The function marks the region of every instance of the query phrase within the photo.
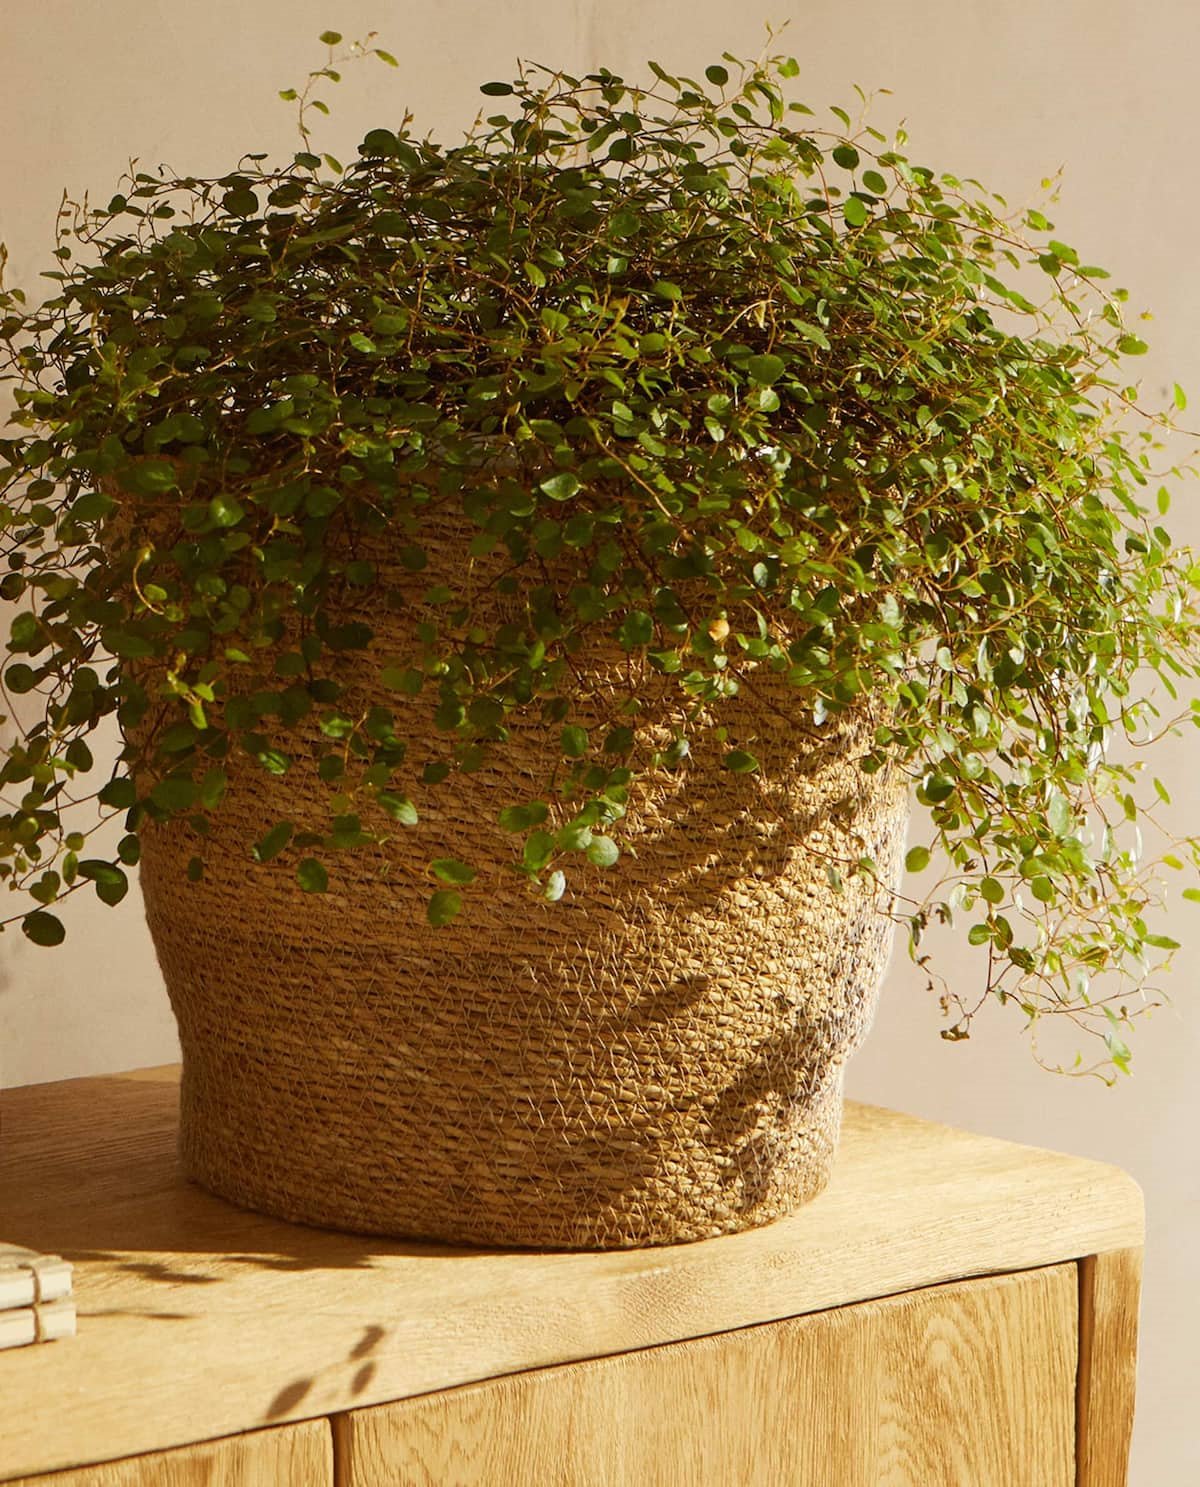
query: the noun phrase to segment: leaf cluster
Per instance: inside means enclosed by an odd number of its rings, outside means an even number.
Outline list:
[[[294,730],[319,723],[330,795],[328,830],[300,833],[284,821],[246,849],[324,892],[334,856],[378,840],[369,819],[420,832],[425,803],[506,745],[511,719],[533,715],[557,742],[561,764],[531,799],[495,801],[518,871],[551,903],[571,891],[572,861],[615,867],[633,786],[715,748],[729,771],[754,773],[758,760],[712,724],[710,711],[768,668],[792,686],[798,748],[834,714],[869,700],[882,719],[863,769],[899,764],[911,774],[927,841],[908,852],[911,873],[946,864],[934,888],[893,902],[919,960],[929,924],[960,920],[985,959],[983,994],[1098,1026],[1120,1068],[1128,997],[1174,943],[1153,930],[1154,866],[1143,859],[1140,822],[1166,799],[1140,800],[1140,773],[1109,747],[1171,725],[1143,695],[1147,673],[1171,696],[1197,672],[1195,568],[1160,523],[1168,498],[1154,470],[1167,415],[1143,411],[1121,363],[1147,347],[1124,323],[1124,298],[1034,211],[1015,212],[980,186],[912,163],[904,144],[835,109],[827,128],[787,93],[795,62],[725,59],[696,80],[650,65],[650,84],[531,68],[481,90],[498,110],[451,147],[396,126],[371,129],[348,165],[305,147],[282,167],[254,154],[216,180],[134,172],[105,208],[66,208],[46,302],[0,292],[0,353],[17,402],[12,436],[0,441],[3,597],[16,607],[3,680],[17,728],[1,772],[0,875],[35,901],[15,914],[37,944],[63,938],[51,905],[88,882],[108,904],[123,897],[144,823],[178,817],[196,836],[195,877],[233,751],[283,775]],[[604,735],[579,723],[572,656],[598,635],[679,689],[679,728],[665,749],[639,738],[637,686],[617,697]],[[411,647],[382,666],[395,706],[344,712],[339,662],[372,646],[372,625],[345,622],[346,595],[407,617]],[[523,620],[497,628],[478,623],[466,573],[499,553]],[[424,531],[448,513],[469,523],[461,585],[426,585]],[[454,920],[481,865],[435,856],[428,865],[430,922]],[[116,856],[89,857],[73,814],[89,798],[126,825]],[[115,714],[127,742],[115,773],[96,788],[88,736]],[[407,706],[432,696],[451,762],[405,729]],[[360,552],[383,540],[408,577],[400,587]],[[834,878],[874,869],[863,860],[829,865]]]

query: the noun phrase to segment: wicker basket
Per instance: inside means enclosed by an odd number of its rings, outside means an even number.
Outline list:
[[[147,915],[179,1027],[184,1059],[180,1144],[188,1173],[231,1201],[289,1219],[368,1233],[505,1246],[612,1248],[673,1242],[739,1231],[788,1213],[823,1188],[837,1141],[844,1061],[866,1031],[891,943],[891,927],[869,878],[850,877],[838,893],[826,873],[830,858],[873,857],[886,885],[898,870],[907,810],[900,776],[858,769],[867,722],[854,716],[805,732],[785,684],[764,674],[719,718],[762,762],[759,773],[737,775],[720,767],[721,746],[648,780],[620,832],[633,848],[612,871],[581,864],[562,903],[542,902],[509,867],[515,839],[496,825],[497,806],[531,799],[552,764],[557,730],[514,723],[511,739],[482,770],[415,796],[423,816],[418,830],[394,829],[386,845],[339,854],[324,896],[298,889],[293,855],[256,865],[247,847],[280,818],[319,830],[328,813],[328,788],[315,776],[315,736],[297,733],[290,772],[276,778],[247,759],[229,765],[230,789],[207,838],[203,881],[186,880],[198,839],[182,825],[146,831],[141,872]],[[680,705],[677,689],[658,674],[630,678],[625,656],[582,656],[578,721],[600,727],[617,689],[639,689],[638,731],[666,728]],[[448,854],[482,867],[463,917],[449,930],[427,926],[428,858]],[[378,636],[370,654],[352,653],[342,674],[360,704],[397,701],[374,681],[378,659],[407,653],[407,626],[381,615],[377,597],[369,616]],[[414,768],[449,747],[423,696],[403,704]],[[445,533],[420,584],[462,577],[461,540]]]

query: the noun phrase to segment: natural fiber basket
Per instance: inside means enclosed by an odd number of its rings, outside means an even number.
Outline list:
[[[510,1246],[613,1248],[696,1239],[756,1226],[793,1210],[825,1185],[838,1136],[844,1060],[866,1031],[892,938],[881,886],[854,875],[836,892],[828,870],[836,860],[874,858],[884,886],[896,877],[906,818],[900,775],[859,769],[869,723],[857,715],[806,728],[789,688],[769,674],[753,677],[720,721],[762,762],[756,775],[721,769],[723,746],[655,775],[632,802],[620,834],[631,850],[608,872],[581,862],[565,901],[547,905],[509,868],[515,839],[496,824],[498,806],[533,798],[553,763],[558,729],[514,720],[511,739],[483,769],[421,794],[421,827],[393,829],[386,845],[336,855],[326,895],[301,892],[289,857],[257,865],[248,847],[280,818],[319,830],[328,817],[328,789],[315,775],[315,731],[295,735],[292,768],[279,778],[231,757],[228,797],[212,819],[202,882],[186,878],[198,839],[183,825],[145,831],[141,872],[147,914],[184,1048],[180,1146],[187,1171],[216,1194],[287,1219],[392,1236]],[[577,659],[581,693],[574,720],[600,726],[618,689],[639,689],[639,732],[664,728],[680,705],[669,678],[628,675],[628,658],[603,651]],[[359,706],[398,701],[375,681],[379,657],[405,655],[409,627],[369,597],[357,600],[377,633],[370,654],[352,653],[340,675]],[[426,924],[427,860],[444,853],[482,867],[462,918],[447,930]],[[414,766],[450,748],[423,697],[402,700]],[[463,578],[461,534],[421,532],[432,562],[420,585]],[[397,568],[383,582],[413,585]]]

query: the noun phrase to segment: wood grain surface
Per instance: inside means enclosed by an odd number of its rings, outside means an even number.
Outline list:
[[[264,1430],[99,1465],[19,1479],[11,1487],[333,1487],[333,1456],[329,1421],[321,1420]]]
[[[1136,1386],[1138,1322],[1143,1251],[1133,1248],[1090,1256],[1080,1263],[1080,1351],[1078,1377],[1078,1487],[1125,1487],[1133,1424]]]
[[[0,1354],[0,1481],[417,1395],[499,1375],[695,1338],[974,1275],[1033,1268],[1142,1243],[1142,1200],[1134,1182],[1114,1168],[955,1131],[870,1107],[850,1106],[834,1180],[824,1194],[795,1216],[747,1233],[692,1244],[603,1254],[484,1251],[361,1238],[281,1223],[233,1208],[180,1178],[175,1155],[175,1070],[30,1086],[0,1095],[0,1237],[71,1259],[80,1318],[78,1338]],[[54,1431],[33,1401],[61,1400]]]
[[[408,1487],[490,1487],[510,1483],[530,1487],[888,1487],[1073,1487],[1077,1292],[1076,1267],[1066,1266],[953,1284],[696,1341],[525,1374],[333,1418],[340,1487],[401,1483]]]

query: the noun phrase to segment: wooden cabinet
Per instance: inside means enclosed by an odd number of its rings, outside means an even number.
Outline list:
[[[232,1437],[44,1475],[18,1478],[11,1487],[286,1487],[333,1487],[332,1439],[328,1422],[322,1419],[273,1429],[257,1430]]]
[[[826,1193],[795,1217],[743,1235],[660,1249],[591,1254],[479,1251],[365,1239],[279,1223],[230,1207],[180,1179],[174,1163],[174,1070],[11,1090],[0,1098],[0,1236],[72,1258],[81,1323],[77,1339],[0,1353],[0,1482],[65,1487],[603,1487],[1116,1487],[1125,1482],[1132,1409],[1142,1225],[1140,1193],[1125,1175],[1095,1163],[967,1135],[893,1113],[851,1106],[835,1179]]]
[[[1064,1265],[989,1280],[952,1284],[674,1345],[526,1374],[334,1417],[335,1447],[347,1484],[400,1483],[421,1487],[492,1487],[496,1484],[541,1483],[564,1487],[695,1487],[699,1484],[781,1487],[831,1483],[893,1487],[1075,1487],[1076,1267]]]

